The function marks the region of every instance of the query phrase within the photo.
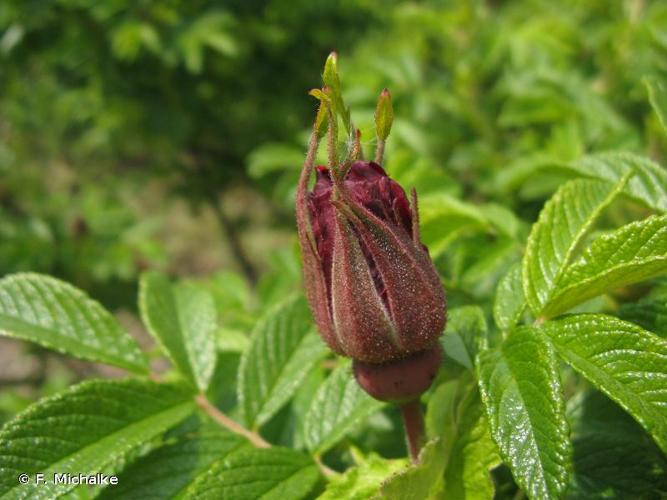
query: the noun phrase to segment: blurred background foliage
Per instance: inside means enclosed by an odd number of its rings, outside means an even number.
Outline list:
[[[317,104],[306,92],[320,84],[321,65],[332,48],[339,52],[344,94],[368,156],[374,147],[372,115],[378,93],[385,87],[391,89],[396,117],[385,155],[388,172],[406,187],[415,185],[420,195],[423,235],[443,276],[452,306],[477,303],[489,314],[497,280],[521,255],[528,230],[543,204],[568,174],[552,167],[586,153],[613,150],[634,151],[665,163],[667,143],[648,101],[644,77],[667,83],[667,2],[642,0],[402,1],[307,0],[191,0],[3,0],[0,11],[0,275],[27,270],[52,274],[83,288],[123,316],[125,324],[135,325],[136,282],[143,269],[159,269],[202,284],[213,292],[221,314],[221,349],[235,354],[242,350],[259,310],[298,287],[300,272],[293,217],[294,189]],[[23,405],[13,393],[3,393],[0,406],[9,414]],[[606,217],[629,221],[627,211],[642,212],[641,206],[623,205]],[[63,372],[61,387],[86,371],[69,365]],[[30,360],[45,354],[31,347]],[[44,382],[31,371],[26,380]]]

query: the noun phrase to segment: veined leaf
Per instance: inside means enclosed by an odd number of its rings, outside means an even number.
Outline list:
[[[618,406],[598,391],[589,391],[580,393],[568,402],[568,419],[572,424],[574,469],[567,492],[567,500],[587,500],[593,498],[656,498],[657,492],[667,491],[667,458],[638,424]]]
[[[611,152],[586,156],[572,163],[557,165],[558,168],[584,176],[605,180],[612,183],[617,183],[631,172],[633,174],[624,189],[624,194],[648,207],[663,212],[667,211],[667,171],[659,165],[647,158],[626,152]]]
[[[187,499],[238,500],[254,500],[260,498],[264,500],[278,500],[307,498],[319,480],[320,475],[316,465],[310,458],[298,452],[283,448],[271,448],[267,449],[252,449],[238,452],[214,464],[205,475],[198,479],[186,493]]]
[[[628,224],[611,233],[597,238],[583,254],[580,259],[569,267],[559,281],[551,299],[546,305],[543,311],[544,317],[552,317],[567,310],[580,303],[614,288],[641,281],[663,274],[667,271],[667,215],[650,217],[644,220]]]
[[[160,498],[179,499],[184,497],[186,491],[197,479],[205,474],[212,464],[229,456],[233,453],[250,446],[246,440],[214,424],[204,425],[182,435],[133,462],[118,475],[118,484],[104,489],[97,500],[119,499],[126,500],[143,500],[147,498]]]
[[[441,337],[441,341],[445,354],[456,361],[463,366],[471,370],[473,369],[475,356],[480,351],[487,347],[487,327],[485,318],[482,309],[477,306],[463,306],[449,310],[447,324],[445,334]]]
[[[51,277],[29,273],[22,273],[9,276],[0,280],[0,334],[34,342],[51,349],[88,360],[110,364],[138,373],[147,373],[146,361],[133,338],[126,333],[114,317],[97,302],[93,300],[82,291],[66,283]]]
[[[346,360],[339,365],[319,388],[313,399],[305,421],[305,439],[307,448],[316,453],[322,453],[332,446],[357,424],[382,408],[384,404],[372,398],[358,386],[351,372],[351,363]]]
[[[544,323],[540,329],[550,338],[560,356],[598,388],[632,415],[648,432],[663,450],[667,452],[667,341],[635,325],[610,316],[599,314],[582,314]]]
[[[166,276],[156,272],[144,273],[141,279],[139,304],[142,318],[151,334],[162,347],[165,353],[179,371],[193,382],[200,391],[205,391],[215,368],[216,354],[216,346],[215,331],[217,327],[217,315],[214,301],[210,293],[190,285],[172,285]]]
[[[523,292],[522,273],[522,264],[517,261],[508,271],[498,284],[493,307],[493,314],[495,322],[500,329],[506,330],[510,329],[517,324],[526,307],[525,297]]]
[[[637,302],[623,304],[618,311],[619,316],[623,319],[637,324],[641,326],[645,329],[662,337],[667,339],[667,291],[663,291],[661,294],[651,295],[643,298]]]
[[[568,426],[565,416],[565,407],[555,354],[549,344],[530,328],[524,327],[513,331],[499,347],[480,352],[477,364],[480,390],[488,417],[492,435],[499,448],[504,461],[509,465],[518,484],[531,498],[558,498],[567,486],[568,471],[571,466],[571,449]]]
[[[523,287],[527,302],[535,315],[548,303],[563,273],[570,262],[577,247],[603,209],[611,203],[623,186],[622,182],[616,186],[604,181],[585,179],[575,179],[564,184],[545,205],[528,238],[522,269]]]
[[[36,403],[4,426],[0,432],[0,498],[28,498],[33,499],[54,498],[74,488],[76,484],[54,484],[54,473],[92,474],[112,465],[129,451],[159,435],[191,414],[195,408],[191,391],[184,386],[161,384],[149,381],[129,380],[102,381],[98,380],[81,383],[64,392]],[[17,478],[20,473],[28,473],[33,479],[36,472],[43,472],[48,484],[19,484]]]
[[[240,404],[245,422],[252,426],[258,426],[269,420],[290,398],[313,366],[326,354],[327,350],[323,343],[313,331],[310,312],[303,297],[295,297],[269,312],[258,324],[253,332],[249,348],[244,352],[241,360],[238,390]]]

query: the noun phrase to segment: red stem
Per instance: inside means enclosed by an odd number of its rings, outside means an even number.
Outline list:
[[[418,398],[400,405],[400,409],[404,425],[407,446],[411,460],[415,465],[418,461],[419,453],[424,442],[425,431],[423,414],[420,401]]]

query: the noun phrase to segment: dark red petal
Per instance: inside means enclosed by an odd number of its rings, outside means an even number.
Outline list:
[[[446,307],[444,292],[436,271],[427,253],[412,240],[412,235],[407,234],[400,228],[384,221],[353,201],[345,200],[340,205],[346,216],[354,226],[358,234],[371,255],[385,287],[390,314],[401,344],[405,352],[412,352],[426,348],[441,335],[445,324]]]
[[[332,314],[338,341],[347,355],[353,358],[372,363],[384,361],[400,356],[401,350],[396,344],[396,333],[390,317],[375,288],[369,267],[361,249],[356,235],[344,217],[337,215],[332,272]]]

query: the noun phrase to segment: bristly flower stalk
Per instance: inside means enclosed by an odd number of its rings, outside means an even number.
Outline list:
[[[336,67],[336,58],[332,56],[327,61],[324,74],[325,88],[311,92],[320,102],[320,111],[312,132],[308,155],[297,187],[296,202],[297,226],[304,264],[304,281],[308,300],[321,337],[335,353],[352,358],[354,375],[360,386],[374,398],[398,404],[402,409],[410,455],[415,462],[423,439],[423,421],[419,397],[431,384],[443,359],[439,339],[446,323],[446,300],[440,279],[426,248],[420,241],[417,195],[413,189],[409,200],[402,187],[388,176],[380,164],[393,119],[391,97],[386,88],[380,95],[375,115],[375,124],[378,146],[374,161],[361,161],[361,132],[351,126],[349,111],[342,99]],[[338,156],[338,114],[349,132],[354,131],[354,143],[346,158],[340,163]],[[318,141],[321,136],[323,107],[326,113],[328,165],[314,167]],[[317,175],[311,191],[309,182],[313,169]]]

